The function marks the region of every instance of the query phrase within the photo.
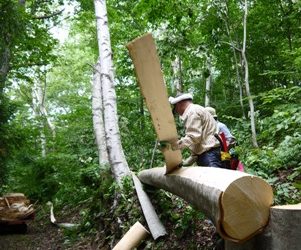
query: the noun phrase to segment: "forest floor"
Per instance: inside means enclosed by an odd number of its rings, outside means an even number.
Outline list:
[[[74,249],[85,249],[90,250],[94,249],[107,250],[113,248],[105,244],[106,241],[101,239],[101,235],[90,237],[78,237],[77,240],[70,242],[70,237],[66,237],[66,232],[50,223],[49,214],[46,214],[44,210],[39,212],[43,215],[38,217],[27,223],[27,233],[12,233],[0,234],[0,250],[35,250]],[[176,249],[181,250],[196,249],[215,249],[216,241],[214,237],[214,226],[207,220],[197,222],[197,232],[193,236],[189,233],[183,237],[178,238],[174,233],[170,233],[167,237],[162,238],[156,241],[155,245],[163,246],[158,248],[157,247],[153,248],[154,244],[153,240],[146,241],[139,246],[138,250],[147,249]],[[68,221],[76,222],[76,218],[69,213],[60,213],[60,218],[67,222]],[[170,224],[167,224],[165,229],[169,232],[174,232],[174,225]],[[152,246],[148,245],[151,241]],[[37,208],[37,214],[39,211]]]
[[[64,233],[62,229],[54,225],[50,222],[49,213],[47,214],[38,207],[36,210],[36,214],[38,214],[35,219],[27,222],[27,232],[23,233],[21,228],[16,226],[10,227],[4,227],[0,225],[0,250],[45,250],[52,249],[50,250],[59,249],[95,249],[91,244],[91,239],[87,238],[81,238],[80,241],[73,242],[69,242],[68,238]],[[73,220],[73,216],[70,216],[70,212],[65,214],[66,221]],[[9,230],[8,233],[4,231]]]

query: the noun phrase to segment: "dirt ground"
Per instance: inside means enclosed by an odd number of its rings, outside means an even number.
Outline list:
[[[15,234],[6,234],[0,235],[0,250],[41,250],[74,249],[78,250],[82,249],[91,250],[98,249],[102,250],[106,250],[111,249],[107,246],[99,245],[95,239],[82,238],[77,242],[68,242],[67,237],[65,237],[63,231],[46,220],[44,221],[42,220],[40,221],[35,220],[28,223],[27,233],[23,234],[13,233]],[[213,243],[211,239],[212,228],[210,229],[206,228],[208,229],[199,233],[194,240],[201,242],[196,249],[214,249]],[[192,239],[189,237],[182,242],[178,242],[177,247],[175,247],[175,243],[176,239],[171,236],[168,240],[164,242],[164,249],[168,249],[168,244],[171,248],[170,249],[191,249],[190,247],[186,248],[185,246],[189,246]],[[146,244],[142,244],[138,249],[147,249]],[[206,245],[212,246],[208,248],[202,248]]]
[[[36,218],[27,222],[27,233],[21,232],[22,231],[19,226],[8,227],[0,224],[0,250],[38,250],[71,249],[96,249],[92,245],[90,240],[82,238],[79,242],[69,242],[67,237],[64,234],[62,229],[50,223],[49,214],[44,213],[38,210],[35,212],[43,215]]]
[[[96,249],[101,250],[108,250],[112,248],[112,246],[108,246],[108,242],[105,235],[101,234],[88,237],[75,237],[75,241],[71,242],[69,237],[66,236],[62,229],[50,223],[49,214],[48,212],[38,210],[36,212],[39,216],[33,220],[27,223],[27,233],[9,233],[3,234],[3,229],[0,224],[0,250],[55,250],[59,249],[74,250],[79,250],[81,249],[92,250]],[[175,229],[173,224],[169,223],[165,225],[169,234],[155,243],[151,238],[140,245],[138,249],[153,249],[152,245],[153,246],[157,246],[154,249],[186,250],[216,249],[215,246],[216,240],[212,238],[215,230],[212,224],[207,220],[203,221],[199,221],[196,223],[197,229],[197,234],[192,234],[189,229],[187,233],[184,237],[179,237],[172,233]],[[69,222],[76,223],[76,217],[74,212],[68,213],[61,213],[58,217],[62,219],[63,216],[65,222]]]

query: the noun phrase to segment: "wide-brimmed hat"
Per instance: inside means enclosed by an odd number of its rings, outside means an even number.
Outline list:
[[[192,94],[188,93],[181,93],[183,94],[179,94],[175,97],[169,97],[169,99],[168,99],[170,103],[171,104],[173,105],[181,101],[186,100],[192,100],[193,98]]]

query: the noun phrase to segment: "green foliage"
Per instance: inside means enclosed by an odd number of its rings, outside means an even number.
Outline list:
[[[301,55],[299,26],[300,18],[300,3],[280,1],[258,1],[249,5],[247,48],[249,64],[251,91],[255,98],[258,140],[261,148],[253,149],[251,145],[249,121],[242,118],[239,100],[239,85],[243,83],[243,66],[240,61],[240,52],[242,41],[242,10],[239,2],[231,0],[226,2],[218,1],[136,1],[107,1],[108,13],[116,77],[116,87],[119,121],[122,143],[130,168],[135,171],[163,164],[162,154],[155,147],[156,138],[150,116],[139,92],[132,64],[125,45],[133,39],[147,32],[152,32],[155,38],[166,84],[170,95],[175,77],[171,66],[176,57],[181,59],[181,74],[184,91],[194,92],[195,102],[202,104],[204,99],[205,79],[211,71],[213,83],[211,93],[211,104],[217,108],[219,115],[230,124],[239,143],[237,150],[247,170],[267,180],[274,187],[276,204],[300,202],[301,99],[300,80]],[[49,15],[61,5],[63,1],[26,1],[26,8],[20,8],[15,1],[2,1],[0,5],[1,16],[0,61],[2,68],[5,48],[11,51],[9,82],[1,85],[0,106],[0,192],[12,191],[23,192],[31,198],[43,202],[53,200],[59,207],[79,205],[83,233],[100,233],[106,244],[123,235],[136,220],[143,220],[131,179],[125,179],[122,187],[117,186],[112,177],[109,166],[98,166],[97,150],[94,141],[92,122],[90,82],[94,64],[98,56],[93,1],[80,0],[81,8],[72,22],[69,40],[63,45],[55,47],[56,42],[48,33],[49,27],[58,20],[59,15],[48,20],[34,18],[40,15]],[[197,220],[204,217],[180,199],[164,191],[155,191],[151,195],[162,220],[173,227],[179,239],[195,231]],[[54,138],[45,122],[45,117],[35,117],[32,108],[32,84],[44,80],[46,85],[46,108],[57,129]],[[41,154],[41,133],[46,135],[46,157]],[[247,98],[243,100],[247,114]]]
[[[301,157],[300,153],[301,147],[301,128],[300,87],[294,87],[290,88],[282,88],[274,89],[268,92],[261,94],[258,101],[260,109],[258,120],[258,138],[262,148],[253,149],[242,140],[239,148],[245,165],[250,172],[262,177],[270,182],[274,188],[275,194],[275,203],[279,204],[299,202],[301,195],[300,189],[298,186],[300,176],[300,167]],[[282,179],[278,176],[283,172],[286,173]],[[243,134],[243,125],[240,130]],[[239,137],[239,140],[244,138]]]
[[[164,224],[171,224],[175,231],[174,232],[179,239],[184,239],[188,234],[191,235],[197,233],[196,231],[197,227],[197,223],[205,218],[203,214],[198,210],[193,208],[188,204],[180,198],[163,190],[155,190],[151,187],[147,188],[149,194],[156,209],[161,218],[160,219],[166,223]]]

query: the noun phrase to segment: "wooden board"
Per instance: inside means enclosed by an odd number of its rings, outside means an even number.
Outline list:
[[[151,34],[147,34],[134,40],[127,45],[129,52],[134,64],[136,74],[142,95],[144,96],[148,109],[151,115],[152,121],[159,141],[170,141],[178,138],[175,122],[168,99],[167,90],[163,79],[163,75],[161,71],[160,64],[155,45],[154,40]],[[182,161],[182,156],[180,150],[173,151],[170,149],[163,150],[166,166],[166,173],[169,173],[175,170]]]

